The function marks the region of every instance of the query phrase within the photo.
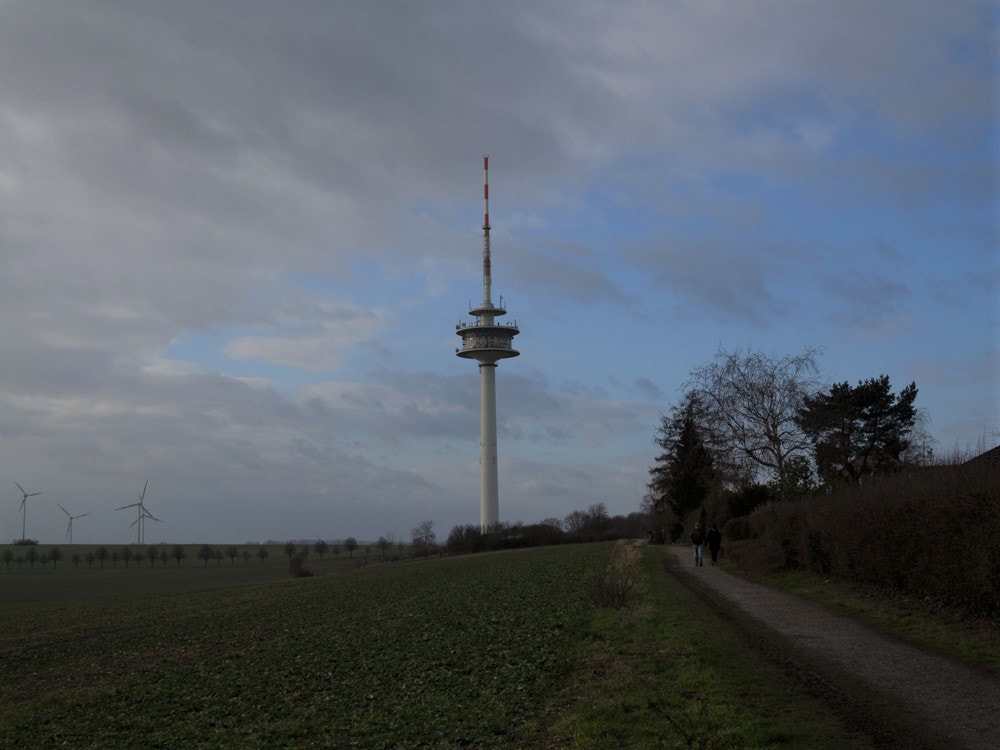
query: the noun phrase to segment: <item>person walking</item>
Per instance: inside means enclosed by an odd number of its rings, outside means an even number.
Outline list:
[[[699,523],[696,522],[694,529],[690,535],[691,542],[694,547],[694,563],[697,568],[703,565],[703,545],[705,541],[705,535],[701,528]]]
[[[717,565],[718,555],[721,548],[722,535],[716,524],[713,524],[707,534],[707,542],[710,552],[713,566]]]

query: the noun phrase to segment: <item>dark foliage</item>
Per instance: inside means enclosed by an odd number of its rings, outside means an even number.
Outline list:
[[[910,595],[959,613],[995,617],[1000,615],[1000,486],[995,469],[987,464],[970,464],[959,466],[914,468],[872,479],[860,485],[841,485],[833,493],[800,502],[774,502],[757,510],[749,519],[754,540],[743,554],[756,560],[765,570],[806,569]]]
[[[293,577],[309,577],[313,575],[313,573],[303,567],[307,555],[302,551],[291,554],[289,557],[289,571]]]
[[[813,446],[817,473],[825,484],[830,485],[846,480],[857,483],[863,476],[882,473],[899,467],[902,455],[907,450],[916,419],[914,403],[918,390],[913,382],[897,394],[892,393],[889,376],[882,376],[859,382],[855,388],[845,382],[833,385],[828,390],[806,398],[798,416],[798,424],[809,437]]]
[[[752,484],[741,488],[727,496],[727,504],[733,517],[745,516],[772,498],[772,493],[768,486],[756,484]]]
[[[690,392],[681,404],[673,409],[670,417],[662,416],[656,442],[663,450],[650,470],[651,479],[649,487],[658,521],[666,528],[672,514],[672,526],[676,526],[689,513],[702,507],[716,480],[712,456],[703,438],[707,430],[701,423],[703,412],[698,396]],[[672,528],[670,536],[676,536],[676,528]]]

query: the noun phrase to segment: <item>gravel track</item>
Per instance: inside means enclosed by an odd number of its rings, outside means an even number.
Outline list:
[[[978,750],[1000,750],[1000,677],[925,651],[877,631],[856,620],[800,598],[740,578],[710,564],[695,569],[689,547],[671,547],[672,556],[663,557],[668,570],[720,614],[740,626],[752,644],[816,694],[829,701],[851,726],[870,735],[879,748],[968,748]]]

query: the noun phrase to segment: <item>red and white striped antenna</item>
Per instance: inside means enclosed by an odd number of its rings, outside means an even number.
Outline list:
[[[488,231],[490,227],[489,222],[489,212],[488,203],[489,199],[488,180],[488,155],[483,155],[484,173],[484,219],[483,228]]]
[[[484,212],[483,235],[483,275],[484,297],[484,307],[492,307],[491,296],[491,272],[490,249],[490,231],[488,202],[489,198],[488,181],[488,155],[483,155],[484,175]]]

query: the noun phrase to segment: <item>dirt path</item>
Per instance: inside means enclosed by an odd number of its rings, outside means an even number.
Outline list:
[[[674,557],[667,568],[724,616],[741,626],[751,642],[818,694],[831,701],[852,725],[872,735],[879,746],[894,748],[967,748],[1000,750],[1000,678],[926,652],[878,632],[860,622],[794,596],[743,580],[707,563],[702,568],[694,568],[690,547],[671,547]]]

